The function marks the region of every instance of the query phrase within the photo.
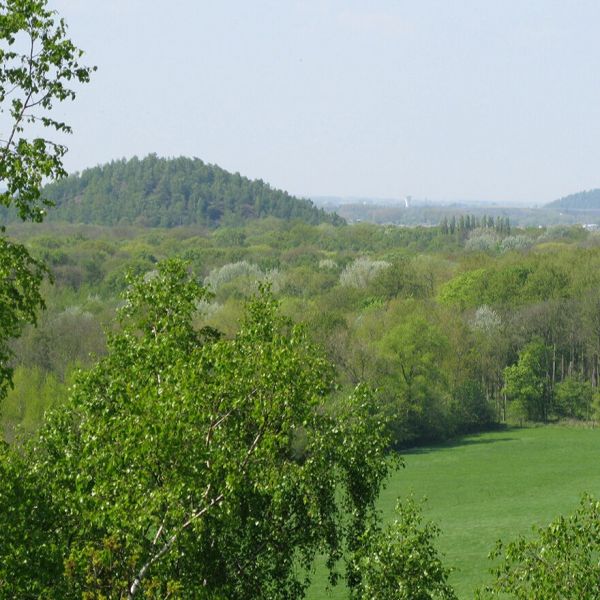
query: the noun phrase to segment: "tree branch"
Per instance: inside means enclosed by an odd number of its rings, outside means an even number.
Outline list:
[[[152,565],[162,558],[172,547],[177,540],[180,534],[189,527],[192,523],[203,515],[211,508],[222,501],[224,497],[223,492],[211,500],[211,502],[198,512],[192,514],[190,518],[168,539],[159,551],[155,554],[143,565],[129,589],[128,600],[132,600],[136,596],[139,591],[141,583],[146,574]]]

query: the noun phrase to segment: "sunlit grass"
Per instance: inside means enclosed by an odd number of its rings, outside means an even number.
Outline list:
[[[491,564],[487,556],[498,538],[511,539],[520,533],[527,534],[533,524],[543,525],[559,514],[565,514],[574,510],[583,491],[600,494],[600,430],[562,427],[540,427],[527,429],[514,429],[466,437],[453,444],[415,450],[404,454],[406,467],[393,475],[380,499],[380,505],[384,518],[391,518],[397,497],[405,497],[413,493],[416,499],[426,497],[425,514],[442,528],[438,546],[445,556],[446,563],[456,568],[451,579],[461,599],[473,598],[473,589],[486,582]],[[347,598],[346,591],[342,588],[327,592],[325,573],[319,569],[308,598],[315,600],[322,598]]]

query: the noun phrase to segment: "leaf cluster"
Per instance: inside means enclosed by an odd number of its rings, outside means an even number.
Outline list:
[[[507,544],[499,542],[490,557],[501,561],[492,571],[495,577],[494,583],[478,593],[479,599],[509,596],[521,600],[540,598],[551,600],[561,600],[567,598],[598,598],[598,582],[600,578],[600,502],[586,494],[574,514],[559,517],[546,527],[536,529],[534,539],[521,537]]]

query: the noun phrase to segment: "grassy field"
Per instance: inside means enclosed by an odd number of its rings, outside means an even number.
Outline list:
[[[467,437],[448,445],[418,449],[404,454],[406,468],[394,474],[380,498],[380,507],[385,518],[391,518],[396,498],[413,494],[417,499],[426,497],[425,514],[442,528],[438,546],[445,556],[446,564],[456,567],[451,580],[461,600],[472,598],[474,589],[487,581],[490,562],[486,557],[497,539],[510,540],[520,533],[529,534],[532,524],[544,525],[558,515],[570,512],[576,507],[582,492],[587,491],[600,495],[600,429],[583,429],[551,426],[527,429],[514,429]],[[325,574],[319,570],[309,596],[310,600],[347,598],[344,589],[326,590]]]

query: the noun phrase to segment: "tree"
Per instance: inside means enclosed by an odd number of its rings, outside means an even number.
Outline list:
[[[396,519],[382,530],[378,524],[374,524],[365,535],[356,559],[355,568],[361,572],[361,582],[352,597],[357,600],[456,600],[456,596],[448,581],[450,570],[443,565],[433,542],[440,532],[437,526],[431,523],[424,523],[420,508],[411,500],[396,505]]]
[[[593,389],[590,383],[577,376],[571,376],[566,378],[555,386],[555,404],[554,408],[557,415],[563,417],[568,417],[580,419],[589,419],[591,415],[591,409],[593,394]]]
[[[224,339],[211,329],[194,330],[192,323],[197,304],[207,293],[179,261],[160,264],[157,271],[132,283],[122,313],[122,331],[109,340],[109,354],[79,379],[69,402],[55,412],[22,456],[18,458],[43,492],[44,519],[38,519],[46,532],[43,542],[13,525],[8,545],[0,545],[0,566],[6,548],[17,548],[20,556],[28,556],[30,539],[36,540],[39,561],[46,561],[44,594],[49,597],[80,598],[164,597],[249,599],[302,597],[315,554],[326,554],[333,582],[337,577],[334,567],[347,547],[352,548],[374,511],[374,502],[389,467],[384,430],[367,389],[359,388],[348,398],[338,398],[334,411],[327,397],[333,389],[332,369],[307,340],[302,331],[278,315],[276,302],[266,291],[249,304],[240,332],[232,339]],[[21,596],[38,578],[38,574],[8,560],[10,571],[0,569],[0,596]]]
[[[492,571],[495,577],[494,583],[478,593],[479,598],[509,597],[524,600],[543,598],[547,600],[559,600],[598,597],[598,582],[600,578],[600,565],[597,560],[600,549],[600,502],[586,495],[575,512],[567,517],[559,517],[546,527],[537,529],[537,536],[533,539],[520,538],[507,544],[499,543],[490,558],[502,560]]]
[[[531,420],[547,420],[550,408],[551,393],[547,376],[549,359],[547,347],[539,340],[528,343],[519,354],[519,359],[517,364],[506,367],[504,371],[505,386],[504,390],[508,397],[517,404],[519,413]]]
[[[385,362],[380,379],[385,385],[382,391],[387,397],[385,409],[389,415],[395,445],[401,446],[413,443],[417,440],[431,440],[443,437],[446,424],[445,390],[447,386],[446,377],[442,367],[442,360],[448,346],[448,341],[435,325],[430,324],[423,316],[413,313],[405,316],[402,322],[392,327],[382,338],[380,343],[381,355]]]
[[[80,64],[82,53],[66,36],[66,24],[54,12],[48,9],[46,0],[2,0],[0,4],[0,113],[5,121],[6,128],[0,134],[0,205],[14,207],[22,220],[42,221],[48,202],[43,199],[40,190],[44,181],[66,176],[62,161],[67,150],[65,146],[41,135],[47,128],[58,134],[71,133],[69,125],[54,118],[52,111],[55,104],[76,98],[71,84],[87,82],[93,69]],[[35,323],[37,309],[44,307],[39,287],[46,271],[40,262],[32,258],[23,246],[0,237],[0,400],[4,396],[11,381],[12,372],[8,364],[10,352],[6,341],[19,334],[25,322]],[[4,233],[5,227],[1,224],[0,231]]]

